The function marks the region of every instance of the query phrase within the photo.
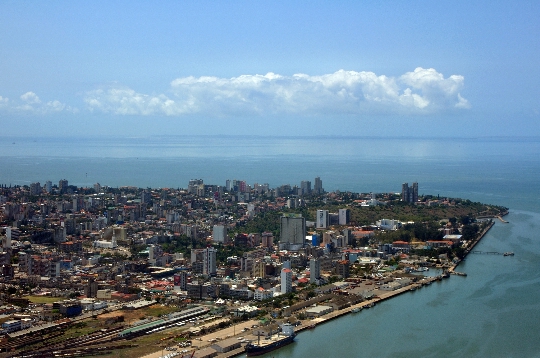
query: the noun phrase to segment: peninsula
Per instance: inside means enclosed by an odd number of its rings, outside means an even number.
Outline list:
[[[0,290],[2,305],[0,357],[46,357],[50,356],[157,357],[167,356],[222,357],[243,353],[245,345],[261,345],[261,341],[276,341],[275,333],[294,325],[296,333],[342,315],[368,308],[381,300],[428,285],[455,272],[455,268],[493,224],[493,218],[502,219],[509,209],[460,199],[418,194],[418,183],[402,184],[400,192],[382,193],[325,192],[320,178],[316,178],[312,189],[310,181],[270,188],[268,184],[249,184],[240,180],[227,180],[224,186],[205,184],[202,179],[191,180],[185,189],[92,186],[76,187],[63,178],[57,185],[34,183],[28,186],[0,186],[0,236],[2,240]]]

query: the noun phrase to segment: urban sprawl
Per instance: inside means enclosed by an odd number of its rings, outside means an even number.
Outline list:
[[[428,284],[452,271],[493,222],[491,218],[504,215],[507,208],[432,195],[419,195],[418,183],[402,184],[400,192],[382,193],[325,192],[320,178],[315,178],[313,188],[310,181],[302,181],[299,186],[283,185],[272,189],[268,184],[249,184],[240,180],[227,180],[224,186],[205,184],[202,179],[190,180],[186,189],[93,186],[84,188],[71,185],[64,179],[53,185],[50,181],[21,186],[0,185],[0,236],[2,243],[0,258],[0,357],[29,357],[105,355],[116,356],[185,356],[197,357],[232,356],[243,352],[242,346],[268,338],[288,324],[304,330],[344,313],[355,312],[387,297]],[[426,275],[429,270],[441,272],[441,275]]]

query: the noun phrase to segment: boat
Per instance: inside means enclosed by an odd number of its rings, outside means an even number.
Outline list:
[[[355,307],[357,308],[353,308],[351,311],[351,313],[357,313],[361,311],[363,309],[359,307]]]
[[[514,256],[514,252],[506,252],[502,255],[507,256]]]
[[[292,325],[288,323],[282,325],[282,336],[278,335],[270,336],[269,339],[265,339],[261,344],[260,339],[260,335],[257,344],[249,343],[245,346],[245,351],[248,356],[255,356],[264,354],[280,348],[293,342],[296,335],[294,332],[294,329]]]

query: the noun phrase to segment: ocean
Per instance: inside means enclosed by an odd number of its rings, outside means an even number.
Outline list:
[[[247,180],[248,184],[267,183],[274,187],[284,184],[300,185],[300,181],[321,177],[325,191],[384,192],[400,192],[402,182],[419,182],[419,193],[466,199],[509,207],[510,213],[505,219],[510,223],[497,222],[476,248],[483,251],[516,252],[512,258],[495,255],[469,255],[457,270],[468,273],[467,277],[455,276],[417,291],[404,294],[357,314],[338,319],[298,335],[295,343],[266,355],[270,357],[442,357],[540,357],[540,278],[538,274],[540,259],[540,138],[396,138],[348,136],[338,137],[205,136],[159,136],[161,137],[47,138],[0,137],[0,184],[22,185],[50,180],[57,184],[60,179],[67,179],[72,185],[91,186],[95,183],[111,186],[166,187],[186,187],[191,178],[200,178],[209,184],[225,185],[227,179]]]

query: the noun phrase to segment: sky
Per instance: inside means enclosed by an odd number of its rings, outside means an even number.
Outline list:
[[[449,2],[359,1],[159,1],[5,1],[0,2],[0,132],[12,136],[91,136],[198,135],[211,134],[299,136],[328,135],[448,137],[511,136],[540,136],[540,1],[453,1]]]

